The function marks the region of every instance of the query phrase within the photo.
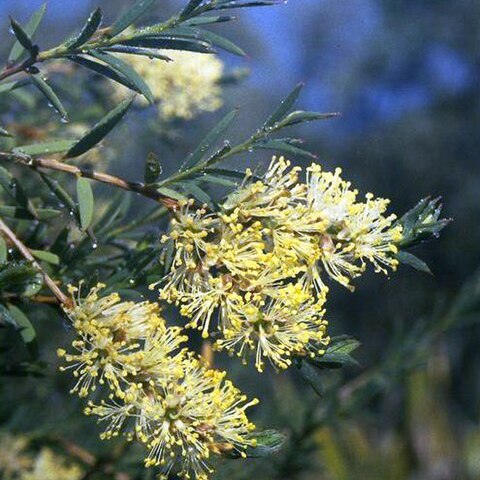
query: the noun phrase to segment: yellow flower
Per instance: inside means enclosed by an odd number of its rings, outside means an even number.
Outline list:
[[[101,438],[110,438],[124,432],[130,440],[135,438],[146,446],[149,453],[145,460],[145,466],[160,466],[167,474],[172,468],[179,469],[178,474],[185,478],[206,479],[213,471],[208,462],[211,453],[217,454],[235,448],[242,456],[246,447],[255,443],[248,437],[255,427],[249,422],[245,412],[248,407],[257,404],[257,399],[246,403],[246,397],[225,378],[225,373],[207,369],[191,354],[181,360],[182,375],[173,380],[166,377],[157,377],[155,381],[140,387],[136,385],[126,392],[125,398],[122,402],[110,400],[97,405],[90,402],[86,410],[86,414],[98,416],[100,421],[110,422]]]
[[[331,173],[323,171],[319,165],[313,164],[307,170],[306,184],[300,181],[300,168],[291,166],[283,157],[274,157],[263,178],[254,180],[249,171],[240,187],[226,198],[217,213],[207,213],[204,208],[194,210],[190,201],[173,221],[171,232],[163,239],[174,242],[175,252],[173,265],[160,290],[160,297],[179,306],[181,314],[190,319],[188,326],[202,330],[202,336],[207,337],[215,324],[222,334],[216,346],[240,353],[243,358],[248,351],[256,352],[256,368],[263,369],[265,357],[276,367],[286,368],[292,355],[306,354],[307,347],[315,342],[326,343],[325,325],[319,310],[328,289],[326,280],[331,279],[352,290],[352,280],[364,273],[367,262],[371,262],[377,272],[387,272],[387,268],[396,269],[396,245],[401,237],[401,228],[394,225],[395,215],[385,215],[389,201],[367,195],[364,202],[357,200],[358,192],[342,178],[340,168]],[[306,298],[296,306],[287,301],[284,294],[292,286]]]
[[[166,119],[179,118],[190,119],[202,112],[210,112],[219,109],[222,105],[220,80],[223,74],[223,64],[217,56],[183,51],[169,51],[167,55],[174,61],[168,62],[139,55],[118,55],[129,64],[139,73],[149,86],[155,99],[159,104],[159,114]],[[115,82],[116,95],[121,97],[128,91]]]
[[[223,330],[223,339],[217,340],[216,345],[218,349],[226,349],[232,353],[236,353],[246,364],[249,353],[253,351],[255,355],[255,365],[258,371],[263,372],[266,359],[275,366],[281,368],[288,368],[291,364],[291,358],[295,355],[320,355],[324,353],[323,346],[327,345],[329,341],[326,331],[327,323],[323,318],[324,312],[323,308],[324,298],[316,299],[300,285],[290,284],[278,292],[277,297],[268,299],[260,295],[248,295],[232,309],[229,321],[229,327]]]
[[[33,468],[29,471],[25,472],[20,476],[20,480],[80,480],[83,476],[83,470],[77,465],[69,464],[61,457],[57,455],[51,450],[47,448],[43,448],[33,462]]]
[[[70,366],[79,379],[72,391],[84,397],[94,390],[97,384],[108,383],[109,389],[101,403],[88,402],[85,413],[96,417],[107,425],[100,438],[107,439],[123,434],[130,440],[136,440],[145,445],[149,452],[145,462],[146,466],[161,466],[166,473],[175,468],[184,478],[207,479],[212,470],[208,462],[210,455],[234,449],[242,456],[246,447],[255,444],[248,436],[255,427],[247,418],[245,410],[258,401],[250,401],[225,378],[225,373],[208,369],[191,353],[181,346],[187,339],[177,327],[167,328],[157,305],[149,302],[123,302],[118,294],[100,295],[104,285],[94,287],[83,300],[78,289],[70,287],[74,305],[66,310],[79,337],[73,344],[78,353],[70,354],[60,349],[59,354]]]
[[[84,397],[96,389],[97,385],[106,383],[119,396],[124,395],[124,391],[130,384],[139,370],[146,372],[145,367],[149,363],[155,366],[156,371],[162,370],[166,372],[171,371],[169,355],[178,348],[186,339],[177,328],[167,328],[160,314],[160,309],[157,303],[145,302],[138,303],[130,302],[122,302],[119,295],[115,293],[105,296],[99,296],[99,292],[105,285],[99,284],[89,292],[85,299],[80,299],[80,290],[70,286],[73,302],[73,306],[65,310],[72,322],[78,336],[72,343],[74,353],[68,353],[61,348],[57,352],[69,365],[61,370],[73,369],[73,376],[78,379],[71,392]],[[148,369],[148,374],[155,374]],[[151,351],[155,349],[155,356]],[[160,358],[158,352],[162,352]]]

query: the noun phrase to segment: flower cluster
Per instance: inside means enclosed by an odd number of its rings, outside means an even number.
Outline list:
[[[207,479],[211,469],[208,463],[209,455],[234,449],[242,456],[246,447],[255,444],[249,437],[255,427],[246,417],[246,409],[258,402],[250,401],[226,378],[224,372],[207,369],[195,355],[181,345],[187,340],[178,327],[167,327],[160,313],[158,304],[147,302],[138,303],[121,301],[118,294],[100,295],[103,285],[98,285],[82,300],[76,288],[70,287],[74,305],[65,309],[79,337],[73,341],[74,354],[60,349],[58,353],[69,365],[61,369],[73,369],[73,374],[78,380],[72,391],[85,398],[101,384],[108,385],[109,394],[98,403],[92,399],[85,410],[86,415],[93,415],[107,424],[101,439],[108,439],[123,433],[128,440],[137,440],[148,448],[145,466],[160,466],[165,473],[176,467],[183,478]]]
[[[182,314],[190,319],[188,326],[202,330],[204,338],[211,333],[212,319],[218,316],[219,337],[214,345],[246,359],[249,352],[255,352],[257,370],[263,371],[265,357],[276,367],[287,368],[293,355],[320,355],[328,341],[323,307],[328,289],[325,282],[328,277],[351,289],[351,281],[365,270],[367,262],[371,262],[378,273],[397,268],[396,243],[401,237],[401,228],[394,225],[395,215],[385,215],[389,200],[375,198],[371,193],[359,201],[357,191],[339,175],[342,171],[324,172],[319,165],[313,164],[307,170],[307,182],[303,183],[299,180],[300,168],[291,168],[287,159],[274,157],[265,175],[256,180],[249,171],[241,186],[225,200],[218,213],[207,213],[204,208],[194,210],[191,202],[185,205],[172,223],[171,231],[161,240],[174,242],[175,254],[171,270],[160,290],[160,297],[178,305]]]
[[[3,434],[0,438],[0,472],[2,480],[80,480],[83,476],[83,471],[78,465],[66,462],[63,457],[58,455],[48,448],[42,448],[34,458],[27,450],[28,444],[28,438],[21,436],[14,436],[7,434]]]
[[[223,64],[219,58],[213,55],[207,55],[193,52],[179,51],[172,51],[167,54],[173,62],[166,62],[149,58],[144,56],[130,55],[121,55],[122,59],[126,61],[139,73],[149,86],[155,99],[159,104],[159,113],[162,118],[169,119],[175,118],[190,119],[202,112],[209,112],[217,110],[222,106],[221,89],[219,82],[223,74]],[[116,96],[123,96],[128,90],[115,82]]]

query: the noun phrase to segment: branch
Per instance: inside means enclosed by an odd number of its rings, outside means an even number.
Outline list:
[[[105,173],[80,168],[76,166],[63,163],[56,160],[49,159],[33,158],[27,156],[4,153],[0,153],[0,159],[13,160],[23,165],[28,166],[34,169],[42,168],[71,174],[77,176],[85,177],[129,191],[137,193],[154,200],[160,203],[168,209],[175,212],[179,206],[177,201],[171,198],[161,194],[153,188],[140,183],[128,181],[116,176]]]
[[[45,283],[61,304],[66,305],[70,304],[70,299],[64,294],[51,277],[47,274],[36,260],[28,248],[23,244],[9,227],[5,224],[0,217],[0,233],[15,246],[24,258],[30,261],[35,268],[40,272],[43,277]]]

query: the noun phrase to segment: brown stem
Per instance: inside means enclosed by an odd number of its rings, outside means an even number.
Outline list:
[[[0,73],[0,81],[5,79],[18,73],[24,72],[30,67],[34,65],[37,60],[35,52],[28,58],[19,64],[15,65],[8,66],[4,68],[3,72]]]
[[[51,159],[34,158],[22,156],[18,156],[4,153],[0,153],[0,159],[12,159],[22,164],[35,168],[43,168],[58,171],[88,178],[120,188],[137,193],[157,201],[173,212],[178,209],[178,202],[171,198],[161,194],[153,188],[137,183],[125,180],[119,177],[104,173],[80,168],[74,165],[67,164]]]
[[[15,246],[25,259],[29,260],[32,264],[42,275],[45,283],[61,304],[69,306],[70,300],[61,290],[50,276],[45,272],[27,247],[23,244],[9,227],[5,224],[0,217],[0,233],[6,238]]]

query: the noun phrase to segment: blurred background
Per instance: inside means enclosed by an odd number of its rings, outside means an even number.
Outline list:
[[[355,294],[334,286],[328,310],[331,333],[354,335],[362,344],[355,355],[361,364],[338,374],[327,373],[325,397],[319,397],[292,372],[260,377],[252,368],[238,368],[232,376],[251,395],[259,395],[265,407],[258,411],[258,423],[284,431],[290,440],[277,457],[248,461],[246,465],[227,462],[219,467],[217,478],[305,479],[318,480],[378,479],[480,479],[480,272],[480,252],[479,73],[480,3],[470,0],[395,1],[391,0],[291,0],[276,7],[238,11],[239,22],[214,29],[234,40],[249,54],[246,59],[220,54],[228,70],[249,68],[250,74],[237,85],[224,87],[224,107],[217,112],[204,114],[168,133],[155,130],[155,114],[144,112],[129,117],[120,130],[107,139],[104,149],[113,148],[112,161],[103,169],[141,181],[145,156],[152,151],[160,158],[165,171],[170,173],[220,117],[233,107],[240,107],[239,119],[232,136],[239,139],[253,132],[298,81],[306,84],[298,106],[306,110],[342,112],[338,118],[305,126],[296,130],[327,170],[341,165],[344,177],[352,181],[361,191],[392,199],[391,209],[401,215],[421,198],[442,196],[445,216],[454,218],[440,238],[415,252],[430,265],[433,275],[426,275],[403,266],[390,279],[370,273],[357,282]],[[133,2],[126,0],[49,0],[46,18],[36,37],[42,49],[55,45],[78,27],[93,8],[100,5],[108,21]],[[71,398],[65,399],[67,380],[51,379],[57,389],[54,398],[52,390],[31,380],[19,380],[19,392],[35,392],[29,401],[53,412]],[[43,2],[35,0],[0,0],[1,55],[4,64],[10,43],[7,13],[22,21]],[[66,430],[83,432],[85,446],[94,427],[92,420],[80,417],[74,421],[68,416],[78,404],[65,410]],[[161,0],[145,23],[172,15],[183,2]],[[234,163],[237,168],[268,163],[269,153],[247,155]],[[19,428],[26,422],[24,409],[14,415],[3,405],[1,414]],[[219,364],[231,365],[220,355]]]

